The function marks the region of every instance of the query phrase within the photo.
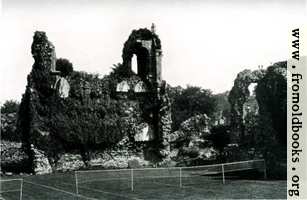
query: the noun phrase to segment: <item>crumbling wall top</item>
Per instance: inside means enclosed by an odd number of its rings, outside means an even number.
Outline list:
[[[35,61],[34,67],[38,68],[39,69],[44,69],[44,68],[49,71],[55,71],[56,63],[56,59],[55,48],[54,46],[48,39],[45,32],[41,31],[36,31],[33,37],[33,42],[31,48],[31,52],[33,57]]]

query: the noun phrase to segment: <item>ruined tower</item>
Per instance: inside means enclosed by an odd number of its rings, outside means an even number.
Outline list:
[[[153,23],[151,30],[145,29],[133,30],[128,39],[124,45],[122,57],[123,59],[123,66],[127,71],[128,77],[123,79],[117,86],[117,92],[121,93],[132,93],[133,97],[137,96],[136,100],[140,105],[144,122],[149,126],[148,131],[151,135],[147,140],[153,143],[152,149],[155,149],[163,157],[167,156],[168,142],[167,137],[171,129],[170,102],[166,93],[166,83],[162,79],[161,67],[162,63],[162,53],[161,42],[156,32],[154,24]],[[132,57],[135,55],[137,59],[137,72],[132,72]]]
[[[131,34],[126,42],[125,42],[122,56],[123,60],[123,64],[128,70],[132,70],[132,58],[135,54],[137,58],[137,75],[144,81],[151,84],[156,84],[156,86],[160,87],[162,78],[161,77],[161,67],[162,55],[161,44],[160,40],[157,35],[153,32],[145,28],[145,29],[134,30]]]

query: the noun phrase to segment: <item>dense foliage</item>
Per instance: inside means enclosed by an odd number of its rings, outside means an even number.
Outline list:
[[[86,162],[89,158],[90,151],[112,148],[124,137],[124,124],[121,117],[122,113],[120,106],[116,100],[110,100],[109,94],[110,90],[109,85],[110,77],[106,77],[103,79],[98,78],[98,75],[92,74],[88,74],[84,72],[73,72],[70,78],[70,84],[71,88],[70,93],[70,98],[62,99],[56,96],[50,98],[47,104],[49,105],[50,115],[45,125],[47,130],[51,133],[51,138],[59,144],[57,148],[51,147],[47,147],[39,146],[39,147],[52,155],[61,152],[76,151],[80,151],[82,157]]]
[[[211,133],[208,137],[208,139],[209,139],[213,142],[213,146],[219,150],[221,152],[223,152],[224,148],[230,143],[230,127],[226,125],[219,125],[211,128]]]
[[[256,97],[259,104],[259,116],[258,141],[258,149],[263,152],[264,157],[266,158],[269,172],[269,176],[276,178],[286,178],[286,168],[283,166],[285,165],[287,156],[286,152],[287,130],[287,91],[286,68],[286,62],[280,62],[268,67],[267,72],[262,80],[258,85],[256,89]]]
[[[207,114],[210,118],[214,112],[216,108],[216,101],[211,91],[209,90],[200,88],[200,87],[189,86],[185,89],[175,88],[171,95],[173,97],[172,106],[172,112],[173,130],[177,130],[182,122],[195,115],[202,114]]]
[[[68,59],[62,58],[60,58],[56,60],[56,70],[61,72],[61,76],[65,77],[69,75],[73,72],[73,65]]]
[[[48,126],[53,138],[63,145],[60,149],[46,149],[46,151],[51,150],[51,153],[59,153],[61,150],[67,152],[77,150],[80,152],[84,161],[88,161],[90,152],[96,150],[104,150],[113,147],[122,139],[124,134],[121,119],[118,115],[119,113],[116,102],[111,102],[109,106],[93,104],[82,104],[77,100],[71,98],[64,100],[58,100],[56,105],[52,104],[52,113],[49,119]]]
[[[5,140],[14,141],[21,141],[21,139],[20,134],[16,131],[17,113],[19,108],[19,104],[17,101],[11,100],[7,100],[9,101],[5,101],[3,105],[1,107],[1,139]]]
[[[216,108],[214,113],[213,118],[214,121],[223,120],[225,124],[229,124],[230,123],[231,111],[231,107],[229,101],[228,103],[228,98],[229,92],[227,91],[222,93],[216,94],[215,93],[214,98],[216,102]]]
[[[256,91],[257,96],[257,100],[259,104],[260,109],[259,111],[261,116],[267,115],[272,121],[272,126],[278,135],[278,139],[281,144],[286,145],[286,139],[287,131],[286,127],[287,121],[286,115],[287,109],[286,111],[287,101],[287,92],[286,69],[286,62],[275,63],[273,66],[268,67],[267,72],[263,79],[258,85]]]
[[[4,114],[11,113],[15,113],[17,112],[19,107],[19,103],[17,101],[13,100],[8,100],[6,101],[5,101],[3,105],[1,107],[1,113]]]

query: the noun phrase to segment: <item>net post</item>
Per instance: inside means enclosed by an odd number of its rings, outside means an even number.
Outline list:
[[[225,179],[224,168],[224,164],[220,165],[222,166],[222,174],[223,184],[225,184]]]
[[[264,175],[264,179],[267,179],[266,164],[265,160],[263,160],[264,164],[264,168],[263,171]]]
[[[134,180],[133,169],[131,169],[131,191],[134,191]]]
[[[23,179],[21,179],[20,192],[20,200],[22,200],[23,196]]]
[[[77,171],[75,171],[75,177],[76,191],[77,196],[79,194],[78,187],[78,182],[77,175]]]
[[[182,168],[180,166],[179,171],[180,180],[179,178],[180,183],[179,181],[180,187],[181,189],[182,187]]]

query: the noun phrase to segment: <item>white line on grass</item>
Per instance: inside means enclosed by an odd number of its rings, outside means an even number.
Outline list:
[[[157,182],[150,182],[155,184],[158,185],[162,185],[169,186],[173,187],[180,188],[179,184],[177,185],[173,184],[169,184]]]
[[[97,179],[93,179],[85,181],[79,181],[78,183],[82,184],[86,183],[99,182],[118,181],[120,182],[124,180],[128,181],[127,182],[131,180],[131,178],[101,178]],[[179,176],[145,176],[143,177],[134,177],[135,180],[150,179],[156,179],[173,178],[178,178],[179,180]],[[188,178],[198,176],[206,175],[219,174],[215,172],[214,173],[212,172],[201,173],[197,172],[199,173],[189,173],[190,176],[186,175],[181,177],[184,178]],[[234,171],[233,169],[232,171]],[[191,176],[192,175],[194,176]]]
[[[22,181],[22,179],[3,179],[1,180],[0,181],[0,182],[4,182],[13,181]]]
[[[79,181],[78,183],[82,184],[82,183],[97,182],[111,181],[115,180],[116,181],[126,180],[127,182],[130,181],[130,178],[110,178],[104,179],[106,178],[102,178],[98,179],[93,179],[85,181]]]
[[[102,193],[108,194],[124,198],[128,199],[139,200],[143,200],[138,198],[132,197],[128,197],[124,195],[117,194],[110,192],[108,192],[104,191],[95,189],[84,187],[79,186],[79,188],[87,189],[88,190],[97,192]]]
[[[93,179],[85,181],[79,181],[80,185],[82,183],[97,182],[101,182],[114,181],[112,180],[117,181],[125,180],[129,181],[132,179],[128,178],[106,178],[108,179],[104,178],[99,178],[101,179]],[[179,178],[179,176],[152,176],[136,177],[134,175],[134,179],[136,180],[141,179],[154,179],[171,178]]]
[[[11,190],[1,191],[0,194],[3,193],[16,192],[20,192],[19,188],[18,190]]]
[[[90,188],[81,186],[78,187],[81,188],[88,190],[97,192],[102,193],[104,193],[116,196],[123,197],[127,199],[128,198],[128,199],[139,200],[143,200],[138,198],[133,197],[127,197],[127,196],[114,193],[100,190]],[[68,185],[72,186],[74,184],[67,183],[63,183],[61,184]]]
[[[23,182],[27,183],[41,187],[57,191],[71,195],[87,199],[92,200],[99,200],[95,198],[93,198],[87,197],[82,195],[73,193],[63,190],[50,186],[48,186],[40,184],[34,183],[29,181],[25,181]]]
[[[162,185],[174,187],[181,188],[196,188],[192,186],[182,186],[180,187],[179,185],[169,184],[157,182],[151,182],[157,185]]]

